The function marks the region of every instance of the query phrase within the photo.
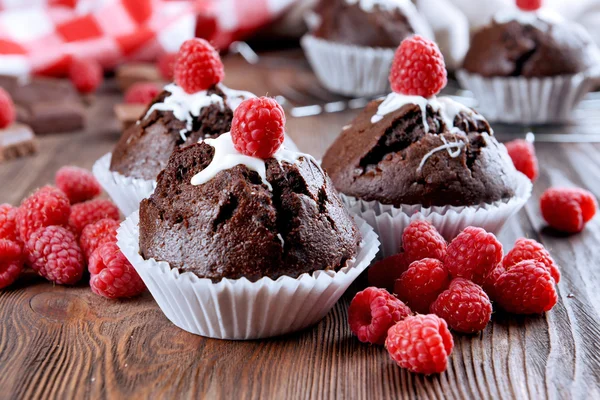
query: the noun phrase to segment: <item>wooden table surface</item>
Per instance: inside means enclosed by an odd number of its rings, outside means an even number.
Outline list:
[[[55,286],[30,272],[7,290],[0,291],[0,395],[1,399],[172,398],[280,399],[289,398],[367,398],[464,398],[487,399],[600,398],[600,218],[594,219],[580,235],[558,236],[545,229],[538,207],[539,196],[549,185],[575,185],[589,189],[600,198],[600,144],[580,142],[597,139],[600,129],[596,124],[555,129],[553,133],[572,132],[574,144],[566,133],[560,143],[535,143],[542,169],[530,203],[509,222],[499,237],[508,249],[517,237],[526,236],[543,242],[561,267],[562,279],[559,285],[559,301],[552,311],[541,316],[517,317],[496,313],[484,332],[475,336],[455,335],[455,346],[447,372],[429,377],[411,374],[395,365],[382,347],[364,345],[351,335],[346,319],[350,296],[346,294],[321,323],[302,332],[274,339],[238,342],[207,339],[184,332],[170,323],[148,293],[136,299],[112,301],[94,295],[85,283],[72,287]],[[122,98],[110,80],[89,107],[87,130],[83,132],[41,137],[39,155],[0,165],[0,201],[16,204],[36,187],[51,182],[57,169],[68,163],[90,168],[96,159],[110,150],[121,135],[111,107]],[[227,83],[233,87],[251,90],[258,94],[282,95],[297,102],[326,98],[303,62],[294,53],[283,56],[263,56],[259,65],[251,66],[235,56],[226,57]],[[288,117],[288,131],[301,149],[319,157],[355,112],[350,111],[303,118]],[[591,108],[584,114],[599,121],[600,112]],[[502,127],[495,129],[502,140],[511,138]]]

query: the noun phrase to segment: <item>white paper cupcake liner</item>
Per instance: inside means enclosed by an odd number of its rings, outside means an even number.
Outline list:
[[[338,271],[317,271],[311,274],[306,273],[297,278],[281,277],[275,281],[267,277],[252,283],[245,278],[233,280],[227,278],[215,284],[210,279],[202,279],[189,272],[181,273],[176,269],[171,269],[167,262],[159,262],[153,259],[145,260],[139,253],[139,215],[137,210],[124,221],[118,231],[118,245],[141,277],[166,317],[177,326],[191,333],[214,338],[240,340],[265,338],[297,331],[317,323],[327,314],[350,285],[371,263],[378,251],[379,243],[377,236],[366,222],[355,216],[355,220],[363,238],[355,258],[348,261],[345,267]]]
[[[532,190],[532,183],[525,175],[518,173],[515,186],[515,196],[509,199],[476,206],[464,206],[460,207],[450,206],[436,206],[425,208],[419,205],[402,205],[398,207],[382,204],[376,201],[365,201],[341,194],[342,199],[351,213],[359,216],[372,226],[379,237],[381,244],[381,252],[379,256],[383,258],[399,253],[402,248],[402,235],[405,229],[413,220],[420,219],[429,221],[435,226],[445,239],[449,241],[455,237],[465,228],[469,226],[476,226],[496,234],[500,231],[508,219],[519,211],[531,196]]]
[[[332,92],[348,96],[371,96],[384,94],[390,91],[389,72],[395,53],[394,49],[378,48],[341,44],[317,38],[311,35],[305,35],[301,41],[302,46],[311,65],[317,77],[322,85]]]
[[[505,77],[488,78],[462,70],[457,71],[457,77],[463,87],[472,92],[480,104],[479,109],[488,120],[509,123],[536,124],[569,122],[574,109],[599,80],[600,76],[600,70],[596,69],[578,74],[543,78]]]
[[[141,200],[150,196],[154,191],[156,184],[156,180],[147,180],[130,177],[128,177],[116,172],[110,171],[111,153],[107,153],[95,162],[92,169],[93,174],[110,197],[124,215],[129,215],[139,208],[139,204]]]

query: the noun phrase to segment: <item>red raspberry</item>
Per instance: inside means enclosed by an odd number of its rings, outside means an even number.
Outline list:
[[[282,144],[284,139],[285,127],[286,120],[283,108],[273,99],[265,97],[253,98],[243,101],[234,112],[234,116],[232,121],[231,134],[236,150],[243,154],[264,159],[271,157],[279,148]]]
[[[17,242],[20,242],[20,239],[17,227],[16,221],[17,209],[9,204],[0,204],[0,239],[6,239]]]
[[[489,273],[484,277],[481,286],[485,292],[491,300],[495,300],[495,285],[500,275],[501,275],[505,272],[505,268],[500,264],[499,264]]]
[[[522,10],[527,11],[535,11],[542,7],[542,0],[517,0],[516,2],[518,7]]]
[[[17,212],[17,225],[19,229],[20,236],[23,241],[27,241],[30,235],[39,228],[52,225],[65,226],[68,224],[69,216],[71,212],[71,208],[69,200],[63,192],[56,188],[50,186],[46,186],[39,189],[23,201]]]
[[[169,81],[173,81],[174,73],[175,63],[177,59],[177,53],[166,53],[162,55],[158,58],[157,65],[161,75],[165,80]]]
[[[466,228],[449,244],[444,262],[445,265],[452,277],[461,277],[482,285],[485,277],[501,262],[503,255],[503,249],[501,244],[492,233],[488,233],[484,229],[470,226]]]
[[[355,295],[348,309],[348,320],[351,330],[358,338],[361,342],[375,344],[384,344],[387,334],[388,329],[397,322],[402,320],[411,314],[411,310],[402,302],[383,289],[379,289],[374,287],[369,287]]]
[[[448,272],[440,260],[429,258],[413,262],[407,271],[406,270],[396,282],[394,291],[398,298],[405,302],[413,311],[421,313],[428,313],[431,303],[433,303],[440,293],[448,287],[450,280]]]
[[[86,226],[106,218],[112,219],[118,221],[119,219],[119,211],[116,205],[109,200],[103,199],[97,199],[73,205],[70,217],[68,222],[73,231],[79,236]]]
[[[122,253],[116,243],[109,242],[104,244],[96,249],[90,258],[89,265],[89,270],[91,274],[90,285],[93,292],[99,295],[109,298],[113,298],[132,297],[142,293],[145,289],[145,285],[133,267]]]
[[[22,248],[19,243],[6,239],[0,239],[0,289],[5,288],[14,283],[19,276],[23,268]]]
[[[404,230],[402,238],[403,247],[409,263],[426,258],[431,258],[443,260],[446,253],[446,241],[432,224],[426,221],[420,220],[415,220]]]
[[[96,249],[103,244],[110,242],[117,242],[116,232],[120,224],[117,220],[107,218],[88,225],[83,229],[80,238],[80,245],[86,260],[88,260]]]
[[[517,314],[536,314],[548,311],[553,308],[557,301],[557,294],[554,280],[549,273],[545,265],[538,261],[532,260],[523,260],[499,276],[495,286],[495,300],[502,308],[509,312]]]
[[[14,123],[16,116],[15,106],[11,97],[4,89],[0,87],[0,129],[3,129]]]
[[[431,306],[431,312],[444,319],[453,331],[465,333],[472,333],[484,330],[491,318],[492,310],[492,306],[489,298],[480,286],[468,280],[461,278],[456,278],[451,283],[449,289],[441,293],[436,300]]]
[[[540,199],[540,205],[542,214],[547,223],[554,229],[568,233],[576,233],[582,231],[585,224],[594,217],[598,206],[596,199],[592,193],[586,190],[578,188],[550,188],[543,193]]]
[[[516,169],[524,174],[533,182],[538,178],[539,173],[538,162],[533,144],[525,140],[519,139],[504,143]]]
[[[103,78],[103,70],[99,63],[92,59],[73,59],[69,69],[69,77],[72,82],[78,91],[83,94],[88,94],[93,92],[101,85]]]
[[[81,279],[84,268],[84,262],[81,250],[73,233],[61,226],[48,226],[36,230],[30,237],[26,244],[26,250],[30,266],[42,276],[50,281],[59,284],[65,284],[69,285],[77,283]]]
[[[132,104],[140,104],[147,105],[151,104],[155,97],[161,92],[161,88],[157,84],[150,82],[139,82],[134,84],[126,91],[125,96],[125,103]]]
[[[447,72],[445,67],[444,58],[437,45],[433,42],[420,36],[416,35],[404,40],[396,51],[390,72],[389,80],[393,91],[400,94],[421,96],[427,98],[435,95],[441,91],[447,84]]]
[[[100,195],[102,188],[92,173],[85,169],[73,166],[65,166],[58,170],[55,177],[56,186],[66,194],[71,204],[77,203],[92,199]]]
[[[401,276],[401,274],[407,270],[409,266],[404,253],[399,253],[379,261],[373,265],[368,270],[368,281],[370,286],[374,286],[379,288],[383,288],[391,292],[395,291],[394,290],[395,281]]]
[[[186,41],[181,46],[174,65],[174,78],[176,83],[188,93],[194,93],[208,89],[222,81],[224,77],[224,68],[218,52],[206,40],[198,38],[194,38]]]
[[[392,359],[401,367],[415,373],[429,374],[445,372],[447,366],[448,358],[452,351],[454,345],[452,336],[444,320],[433,314],[409,316],[389,329],[385,345]]]
[[[557,284],[560,280],[560,272],[555,262],[549,253],[542,244],[532,239],[520,238],[515,243],[513,249],[503,258],[503,267],[507,270],[521,261],[526,260],[535,260],[540,262],[545,265],[548,271]]]

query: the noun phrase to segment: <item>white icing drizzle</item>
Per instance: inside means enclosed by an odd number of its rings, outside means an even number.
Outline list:
[[[523,25],[530,25],[544,31],[548,29],[548,23],[555,23],[563,21],[562,17],[558,14],[552,11],[545,9],[543,9],[531,12],[525,11],[516,8],[514,9],[508,9],[502,10],[493,16],[493,20],[498,24],[502,24],[514,21],[518,22]]]
[[[226,96],[226,101],[220,96],[216,94],[210,94],[206,91],[202,91],[191,94],[186,93],[182,88],[173,83],[163,88],[171,94],[165,98],[162,103],[157,103],[151,106],[144,118],[148,117],[154,110],[167,111],[171,111],[176,118],[186,122],[186,128],[184,133],[180,132],[183,138],[185,133],[192,129],[193,117],[198,117],[202,109],[213,104],[219,105],[222,110],[225,104],[234,111],[242,101],[256,96],[250,92],[233,90],[220,83],[216,85]]]
[[[392,92],[385,99],[379,106],[375,115],[372,116],[371,121],[374,124],[379,122],[388,114],[398,110],[408,104],[413,104],[419,106],[421,110],[423,124],[426,131],[429,132],[429,126],[427,122],[427,115],[426,113],[428,104],[435,112],[438,112],[444,122],[449,129],[453,128],[455,119],[458,114],[463,112],[476,119],[483,119],[483,117],[474,112],[468,107],[448,97],[440,97],[438,98],[434,96],[428,99],[420,96],[410,96]]]
[[[249,169],[258,173],[261,178],[263,183],[272,191],[272,187],[266,178],[266,169],[265,160],[255,157],[248,156],[241,153],[236,150],[233,143],[230,132],[223,134],[215,139],[205,139],[204,142],[215,148],[215,153],[212,161],[205,169],[192,177],[191,184],[196,185],[204,184],[213,178],[220,172],[234,167],[237,165],[244,165]],[[294,164],[298,163],[300,158],[304,158],[308,160],[314,160],[311,155],[286,149],[283,144],[275,153],[272,157],[276,159],[279,163],[286,162],[290,164]],[[318,165],[315,160],[315,165]]]
[[[420,163],[417,169],[418,172],[422,170],[423,167],[429,158],[438,151],[447,150],[450,157],[454,158],[458,157],[461,153],[462,149],[466,146],[465,142],[459,140],[455,142],[448,142],[443,135],[439,135],[443,143],[443,145],[437,147],[428,152],[423,158]]]
[[[407,19],[410,25],[416,33],[431,39],[435,38],[433,32],[422,15],[418,11],[414,4],[409,0],[346,0],[346,3],[351,5],[358,4],[363,11],[370,13],[374,11],[377,6],[380,10],[388,11],[399,10]]]

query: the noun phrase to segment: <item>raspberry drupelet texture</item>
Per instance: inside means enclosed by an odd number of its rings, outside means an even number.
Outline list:
[[[505,145],[516,169],[524,174],[533,182],[539,177],[539,171],[538,162],[533,144],[525,140],[519,139],[506,143]]]
[[[90,286],[93,292],[101,296],[109,298],[115,298],[132,297],[141,294],[146,288],[143,282],[133,267],[119,249],[116,243],[109,242],[102,245],[96,249],[90,258],[89,263],[89,270],[91,274],[90,282]]]
[[[138,104],[149,105],[154,99],[161,91],[161,88],[156,84],[152,82],[138,82],[129,87],[126,92],[124,97],[125,103],[132,104]]]
[[[25,242],[34,231],[41,227],[54,225],[63,226],[67,226],[71,209],[70,203],[68,197],[59,189],[49,186],[44,186],[36,191],[30,196],[24,200],[18,210],[16,219],[21,239]]]
[[[99,196],[102,190],[100,184],[92,174],[91,172],[85,169],[73,166],[66,166],[59,169],[56,174],[55,179],[56,186],[67,195],[71,204],[73,204],[89,200]]]
[[[415,220],[403,231],[402,242],[403,248],[409,263],[427,258],[432,258],[440,260],[444,260],[447,245],[445,240],[432,224],[423,220]]]
[[[271,157],[277,151],[284,141],[286,117],[283,108],[273,99],[265,97],[244,100],[235,111],[231,128],[231,135],[236,150],[243,154],[264,159]]]
[[[503,253],[502,245],[492,233],[488,233],[484,229],[470,226],[464,229],[448,246],[444,264],[452,277],[461,277],[482,285],[485,277],[502,261]]]
[[[16,223],[17,209],[9,204],[0,204],[0,239],[7,239],[16,242],[20,242],[20,238]]]
[[[501,275],[505,272],[505,268],[500,264],[499,264],[494,268],[484,277],[481,285],[480,285],[491,300],[495,300],[495,285],[500,275]]]
[[[411,310],[404,303],[393,296],[385,290],[373,287],[370,287],[356,294],[351,303],[348,312],[348,319],[351,330],[358,338],[362,342],[374,344],[384,344],[387,335],[388,329],[396,323],[411,315]]]
[[[103,73],[102,68],[99,63],[92,59],[73,59],[69,69],[69,77],[77,90],[83,94],[88,94],[94,92],[101,85],[103,78]]]
[[[447,73],[443,56],[438,47],[434,42],[417,35],[404,40],[396,51],[390,72],[390,78],[391,87],[394,92],[406,95],[422,96],[427,98],[435,95],[441,91],[447,84]]]
[[[108,218],[118,221],[119,219],[119,211],[116,205],[109,200],[103,199],[97,199],[73,205],[68,224],[74,232],[79,236],[86,226],[94,223],[103,219]]]
[[[165,53],[159,57],[157,62],[157,66],[161,75],[165,80],[169,81],[173,81],[174,75],[174,70],[175,64],[177,57],[177,53]]]
[[[206,40],[198,38],[193,38],[184,42],[180,48],[174,66],[174,78],[176,83],[186,92],[191,94],[201,91],[207,90],[216,84],[221,82],[224,77],[224,68],[218,52]]]
[[[450,278],[448,272],[441,261],[429,258],[413,262],[407,271],[402,274],[400,278],[396,281],[394,293],[414,311],[421,313],[428,313],[430,306],[435,300],[441,292],[447,288],[450,282]]]
[[[59,284],[75,284],[81,279],[84,268],[84,264],[83,255],[74,234],[67,229],[61,226],[50,226],[40,228],[32,234],[26,244],[26,249],[29,265],[42,276],[50,281]]]
[[[543,193],[540,199],[540,205],[542,214],[547,223],[556,230],[568,233],[577,233],[583,230],[586,223],[594,217],[598,206],[595,196],[590,192],[586,190],[578,188],[550,188]]]
[[[549,253],[542,244],[532,239],[521,238],[516,241],[512,250],[506,254],[503,260],[503,267],[508,270],[513,266],[524,260],[535,260],[541,262],[546,268],[557,284],[560,280],[560,272],[555,262]]]
[[[79,240],[81,249],[82,249],[85,259],[89,261],[89,259],[95,250],[100,246],[106,243],[112,242],[116,243],[117,239],[116,235],[119,224],[117,220],[106,218],[85,226],[82,232]]]
[[[370,267],[367,272],[369,285],[385,289],[390,292],[394,292],[395,281],[407,270],[410,264],[408,262],[404,253],[398,253],[398,254],[391,256],[379,261]]]
[[[444,320],[433,314],[410,316],[399,322],[389,329],[385,345],[391,357],[400,367],[405,368],[414,373],[431,374],[444,372],[447,368],[448,360],[454,345],[452,336]]]
[[[467,333],[472,333],[484,330],[491,318],[492,310],[492,306],[489,298],[480,286],[468,280],[461,278],[456,278],[450,284],[449,288],[440,294],[436,300],[431,306],[430,311],[445,320],[450,328],[458,332]]]
[[[19,243],[6,239],[0,238],[0,289],[6,288],[17,280],[24,266],[24,262],[22,254],[22,248]]]
[[[547,269],[541,262],[533,260],[524,260],[513,266],[498,277],[495,286],[495,300],[500,307],[509,312],[517,314],[538,314],[551,310],[556,303],[558,298],[554,279],[552,278]]]
[[[3,129],[15,122],[16,116],[15,106],[11,97],[4,89],[0,87],[0,129]]]

